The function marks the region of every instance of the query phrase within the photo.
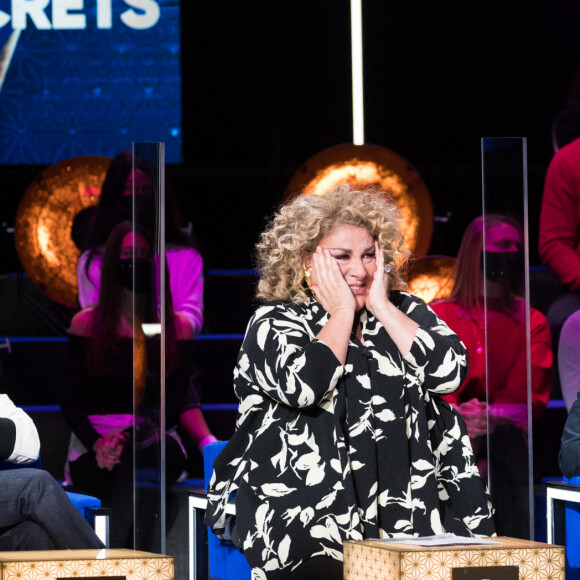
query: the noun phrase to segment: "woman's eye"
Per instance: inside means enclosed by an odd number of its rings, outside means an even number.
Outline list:
[[[364,256],[365,259],[372,259],[374,260],[376,256],[375,252],[370,253],[366,254]]]
[[[349,258],[350,257],[346,254],[340,254],[342,255],[337,255],[333,256],[335,259],[340,260],[345,260]]]

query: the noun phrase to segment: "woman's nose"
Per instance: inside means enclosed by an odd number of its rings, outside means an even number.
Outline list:
[[[364,278],[366,275],[366,269],[362,260],[352,260],[350,274],[356,276],[360,278]]]

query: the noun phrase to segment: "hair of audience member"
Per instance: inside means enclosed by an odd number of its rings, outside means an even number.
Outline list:
[[[497,214],[476,217],[467,227],[463,236],[454,268],[455,282],[450,299],[457,301],[466,313],[472,317],[480,307],[483,280],[482,259],[483,247],[483,230],[490,227],[503,224],[508,224],[514,227],[519,233],[522,240],[523,238],[522,226],[517,220],[509,216]]]
[[[557,151],[580,137],[580,100],[574,100],[567,104],[565,108],[559,111],[554,118],[552,125],[552,141],[554,151]]]
[[[92,224],[82,244],[82,251],[90,251],[85,266],[85,271],[88,277],[91,263],[97,253],[102,249],[114,227],[128,217],[119,216],[117,204],[123,196],[125,186],[133,168],[133,155],[131,150],[124,150],[117,154],[111,161],[102,185],[98,203],[95,208]],[[183,230],[181,220],[172,188],[166,182],[165,191],[165,231],[166,243],[175,246],[195,246],[193,240]],[[140,170],[146,175],[153,179],[155,172],[150,162],[138,156],[135,156],[135,170]]]
[[[119,330],[126,293],[124,288],[118,281],[118,270],[122,244],[126,235],[132,232],[141,235],[150,243],[146,230],[129,222],[122,222],[113,228],[105,247],[101,271],[101,283],[98,303],[94,307],[94,316],[88,345],[87,358],[90,369],[96,374],[105,374],[109,368],[107,363],[111,354],[118,350]],[[166,342],[168,369],[172,369],[176,363],[176,349],[175,318],[171,294],[169,290],[169,274],[167,266],[165,270],[166,286],[165,299],[166,321]],[[144,311],[137,314],[141,317],[136,323],[158,321],[158,308],[149,291],[145,296],[145,302]]]
[[[321,196],[311,195],[300,195],[280,207],[268,229],[262,233],[255,252],[257,266],[261,273],[256,296],[263,300],[286,300],[298,303],[308,301],[308,291],[304,284],[303,260],[305,255],[313,254],[321,240],[328,235],[338,225],[352,225],[366,229],[384,251],[385,261],[393,266],[389,275],[389,289],[406,287],[401,275],[401,269],[406,260],[407,252],[400,249],[404,239],[397,225],[401,220],[399,208],[389,195],[378,187],[358,187],[345,185],[340,186]]]
[[[580,67],[575,75],[569,92],[564,107],[558,111],[553,120],[551,128],[552,140],[553,148],[555,152],[580,137]]]

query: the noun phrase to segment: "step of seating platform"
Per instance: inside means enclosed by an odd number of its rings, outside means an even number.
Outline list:
[[[68,550],[0,552],[0,564],[3,580],[62,580],[70,578],[85,578],[94,577],[114,579],[137,580],[149,579],[162,580],[175,580],[173,557],[152,553],[121,549],[113,550]]]

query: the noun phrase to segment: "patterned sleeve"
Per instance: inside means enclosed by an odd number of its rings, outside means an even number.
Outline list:
[[[402,292],[403,302],[399,307],[406,315],[419,324],[419,326],[410,351],[404,358],[407,364],[411,367],[425,389],[439,395],[449,394],[458,389],[468,373],[469,367],[467,349],[457,335],[440,319],[436,315],[431,308],[418,298]]]
[[[238,360],[234,376],[236,383],[250,384],[250,388],[275,401],[294,408],[301,408],[319,405],[335,387],[339,379],[343,374],[344,368],[326,344],[314,338],[314,333],[308,327],[303,315],[291,307],[281,304],[276,306],[267,305],[259,309],[250,321]]]

